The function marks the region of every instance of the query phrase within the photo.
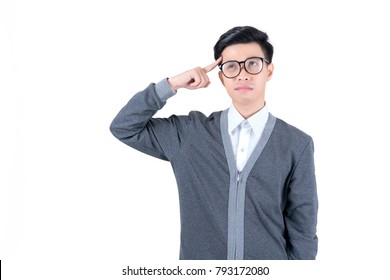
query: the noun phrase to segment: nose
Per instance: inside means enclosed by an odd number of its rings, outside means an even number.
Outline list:
[[[240,63],[240,72],[238,76],[237,77],[238,80],[248,80],[249,78],[249,73],[246,71],[244,62],[240,62],[239,65]]]

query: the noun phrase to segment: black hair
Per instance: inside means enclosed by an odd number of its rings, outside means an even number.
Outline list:
[[[270,62],[272,62],[273,52],[273,46],[269,43],[269,39],[267,34],[251,26],[238,26],[233,28],[222,34],[217,42],[214,47],[214,57],[216,61],[221,55],[224,49],[229,46],[236,44],[239,44],[255,42],[259,44],[264,54],[266,59]]]

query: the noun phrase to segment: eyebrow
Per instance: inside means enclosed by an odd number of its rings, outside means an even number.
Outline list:
[[[266,60],[267,59],[263,56],[259,55],[252,55],[250,56],[249,56],[242,60],[234,59],[229,59],[225,60],[223,59],[220,64],[222,64],[229,61],[233,61],[242,62],[249,58],[258,57],[262,58]]]

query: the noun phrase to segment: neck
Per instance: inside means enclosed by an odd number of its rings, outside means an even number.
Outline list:
[[[253,115],[260,111],[265,105],[265,101],[263,101],[258,104],[237,104],[233,102],[233,104],[239,113],[246,119],[250,118]]]

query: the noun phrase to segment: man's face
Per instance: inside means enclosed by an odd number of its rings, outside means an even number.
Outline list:
[[[258,107],[258,110],[264,106],[265,90],[266,82],[271,79],[273,71],[273,64],[269,64],[264,61],[263,67],[260,73],[254,75],[250,74],[244,69],[244,65],[241,63],[241,72],[237,77],[231,78],[226,78],[220,70],[219,74],[219,78],[226,89],[236,108],[243,107]],[[257,43],[253,42],[254,43],[238,44],[232,45],[225,48],[222,53],[222,64],[229,60],[244,61],[251,57],[259,57],[264,58],[264,54],[260,47]]]

